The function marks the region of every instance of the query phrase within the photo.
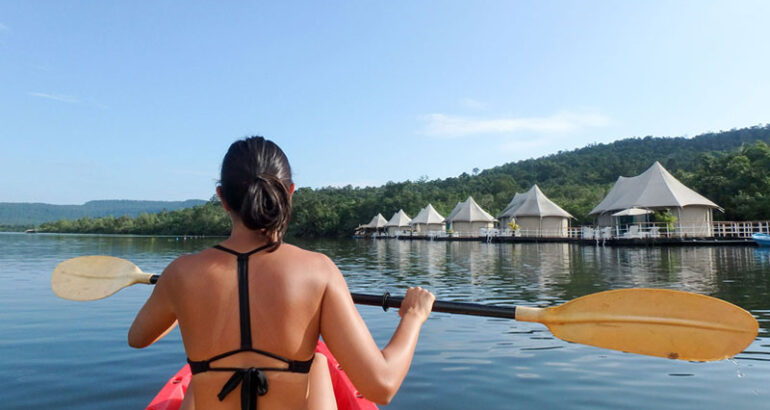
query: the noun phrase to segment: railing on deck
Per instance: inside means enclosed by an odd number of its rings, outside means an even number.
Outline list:
[[[619,239],[689,238],[698,238],[709,237],[735,239],[749,239],[753,233],[770,233],[770,220],[764,221],[717,221],[713,223],[710,233],[707,227],[702,225],[694,226],[685,226],[674,223],[639,223],[624,225],[618,225],[610,227],[576,226],[569,227],[566,232],[562,230],[536,230],[519,229],[515,231],[495,228],[487,229],[481,228],[478,233],[469,233],[434,231],[418,233],[407,230],[402,230],[392,233],[379,232],[371,233],[370,237],[393,237],[426,236],[431,239],[440,238],[485,238],[489,240],[496,237],[547,238],[563,238],[596,240]]]
[[[753,233],[763,233],[770,234],[770,221],[716,221],[713,226],[714,230],[714,236],[728,238],[750,238]]]
[[[586,226],[570,228],[570,237],[574,238],[602,240],[607,239],[683,238],[700,238],[707,237],[741,239],[749,239],[753,233],[770,233],[770,221],[718,221],[713,223],[711,232],[702,225],[685,226],[687,225],[659,223],[639,223],[597,228]]]

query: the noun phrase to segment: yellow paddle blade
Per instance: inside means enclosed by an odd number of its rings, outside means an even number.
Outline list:
[[[52,273],[51,286],[56,295],[65,299],[83,301],[100,299],[111,295],[123,288],[138,283],[150,283],[151,274],[144,273],[134,264],[124,259],[108,256],[83,256],[67,260],[59,264]]]
[[[620,289],[583,296],[559,306],[542,309],[517,306],[516,319],[544,323],[555,336],[567,341],[627,352],[676,359],[696,361],[714,361],[731,357],[741,352],[757,337],[758,323],[750,313],[728,302],[708,296],[673,290],[657,289]]]

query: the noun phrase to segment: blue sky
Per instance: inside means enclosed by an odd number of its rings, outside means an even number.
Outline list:
[[[584,1],[264,2],[157,2],[0,2],[0,201],[75,204],[94,199],[145,199],[158,200],[207,199],[213,194],[221,158],[232,140],[258,133],[276,141],[290,157],[298,186],[379,185],[389,181],[444,178],[532,157],[633,136],[685,136],[770,122],[770,24],[770,2],[659,1],[653,2]]]

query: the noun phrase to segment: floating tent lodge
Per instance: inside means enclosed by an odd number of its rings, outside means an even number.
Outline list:
[[[431,232],[440,231],[445,231],[445,223],[444,225],[445,218],[438,213],[430,203],[425,208],[421,209],[414,219],[411,220],[410,224],[414,232],[418,234],[425,235]]]
[[[383,217],[381,213],[378,213],[369,223],[363,226],[364,232],[371,233],[379,232],[384,230],[387,223],[387,220]]]
[[[595,228],[583,227],[583,238],[592,238],[594,232],[602,231],[602,238],[621,237],[633,238],[656,237],[663,233],[660,227],[652,223],[652,214],[658,211],[668,211],[675,217],[675,222],[666,224],[666,236],[693,237],[713,237],[713,209],[722,209],[711,201],[684,185],[669,173],[658,161],[649,168],[635,177],[619,177],[607,196],[588,214],[595,217]],[[516,193],[506,207],[498,214],[496,219],[479,206],[472,197],[458,203],[446,218],[442,217],[430,203],[411,220],[401,209],[388,221],[380,213],[367,224],[357,227],[356,233],[377,234],[387,230],[389,236],[397,236],[400,232],[432,237],[436,234],[446,235],[445,229],[449,229],[455,236],[468,237],[485,236],[484,231],[495,227],[496,221],[501,229],[493,231],[492,235],[510,236],[509,223],[514,222],[518,228],[512,235],[526,237],[565,238],[570,236],[568,220],[574,217],[546,197],[536,184],[525,193]]]
[[[399,211],[395,213],[389,221],[385,225],[386,231],[389,236],[395,236],[404,231],[410,228],[410,224],[411,220],[401,208]]]
[[[446,220],[450,225],[450,229],[455,233],[461,236],[476,236],[480,234],[481,229],[489,229],[494,227],[496,219],[480,207],[470,195],[466,200],[457,204],[451,213],[447,216]]]
[[[656,211],[669,211],[676,217],[675,232],[676,236],[705,237],[713,237],[713,209],[721,209],[718,205],[684,185],[669,173],[657,160],[653,165],[641,174],[634,177],[620,177],[607,195],[589,214],[596,217],[596,226],[618,228],[623,225],[649,221],[649,215]]]
[[[568,237],[569,219],[574,217],[548,198],[535,184],[531,189],[524,193],[516,193],[510,202],[497,217],[500,222],[500,227],[505,230],[510,222],[514,222],[518,225],[521,236],[530,237]]]

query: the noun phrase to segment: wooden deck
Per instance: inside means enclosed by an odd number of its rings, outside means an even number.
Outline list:
[[[757,246],[756,242],[748,238],[719,237],[707,238],[639,238],[629,239],[625,238],[599,239],[587,239],[563,237],[516,237],[508,236],[486,237],[472,237],[468,236],[462,237],[431,237],[424,235],[403,235],[396,237],[388,237],[382,236],[370,239],[424,240],[433,241],[452,241],[498,243],[571,243],[589,246],[613,246],[636,247],[669,246]]]
[[[497,229],[490,229],[488,235],[481,235],[487,231],[482,230],[478,235],[462,235],[433,232],[429,235],[403,232],[397,236],[390,236],[379,234],[373,237],[363,237],[373,239],[424,240],[441,241],[471,241],[493,243],[573,243],[594,246],[758,246],[751,238],[752,233],[770,233],[770,221],[715,221],[712,228],[713,237],[699,237],[697,232],[704,232],[702,227],[677,226],[672,230],[662,224],[651,223],[620,227],[604,228],[600,230],[588,229],[591,236],[585,238],[586,230],[582,227],[569,227],[566,236],[549,235],[537,236],[535,232],[517,231],[515,237],[511,231],[501,231]]]

